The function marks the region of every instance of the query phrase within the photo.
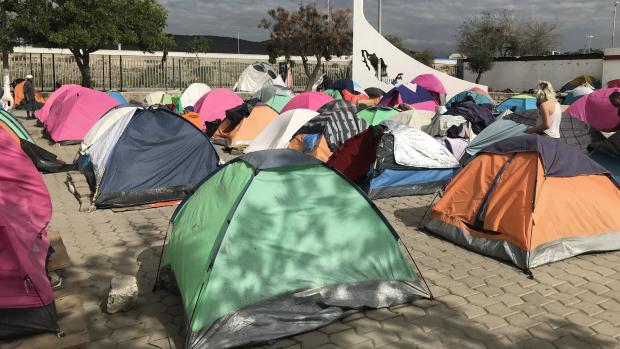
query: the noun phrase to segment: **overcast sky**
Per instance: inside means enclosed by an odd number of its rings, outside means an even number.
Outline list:
[[[520,17],[541,19],[555,21],[558,25],[559,50],[564,51],[573,51],[584,47],[586,35],[591,34],[596,36],[592,41],[592,48],[604,48],[610,46],[611,29],[613,16],[613,0],[564,0],[560,1],[546,0],[413,0],[383,0],[383,33],[396,33],[402,37],[406,47],[416,50],[430,49],[437,55],[444,55],[454,51],[456,30],[465,18],[478,14],[484,10],[492,11],[511,10]],[[266,40],[269,34],[264,30],[257,28],[257,24],[270,8],[281,6],[293,9],[299,4],[299,0],[160,0],[169,10],[168,31],[175,34],[193,34],[226,36],[235,37],[238,25],[241,38],[256,41]],[[377,16],[377,0],[365,0],[365,14],[371,24],[375,25]],[[331,0],[332,6],[339,7],[352,7],[352,0]],[[316,0],[318,6],[326,6],[328,0]],[[616,43],[620,46],[620,18]]]

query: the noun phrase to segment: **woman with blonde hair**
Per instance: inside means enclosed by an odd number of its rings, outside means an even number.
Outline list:
[[[556,97],[552,84],[547,81],[540,81],[537,86],[536,97],[537,98],[538,114],[537,126],[527,129],[525,133],[533,133],[545,135],[554,138],[560,138],[560,126],[562,114],[561,107]]]

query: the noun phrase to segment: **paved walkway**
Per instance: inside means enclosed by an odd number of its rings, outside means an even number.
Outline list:
[[[534,269],[535,279],[531,280],[512,267],[468,251],[420,231],[416,227],[433,197],[426,196],[377,200],[377,204],[411,250],[436,299],[385,309],[357,313],[316,331],[271,343],[267,348],[516,348],[620,348],[620,252],[582,256]],[[80,284],[92,343],[87,348],[183,348],[185,320],[179,298],[163,290],[151,293],[163,240],[173,208],[164,208],[116,213],[109,210],[99,210],[89,213],[79,212],[77,200],[68,192],[65,182],[66,174],[49,174],[44,176],[54,203],[54,215],[50,228],[60,231],[74,265],[64,278],[66,283]],[[102,313],[100,306],[106,295],[111,278],[118,274],[135,274],[139,280],[140,294],[138,308],[128,312],[112,315]],[[40,130],[30,121],[23,121],[38,143],[68,162],[76,155],[77,146],[51,146],[39,136]]]

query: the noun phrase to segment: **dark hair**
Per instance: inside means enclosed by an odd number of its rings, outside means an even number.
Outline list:
[[[620,91],[616,91],[614,92],[609,95],[609,99],[612,100],[616,99],[620,99]]]

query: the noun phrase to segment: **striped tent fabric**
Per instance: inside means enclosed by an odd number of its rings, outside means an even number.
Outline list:
[[[335,100],[325,105],[319,109],[319,115],[314,118],[304,125],[296,134],[311,134],[322,133],[332,151],[336,149],[347,140],[352,137],[367,129],[369,125],[362,119],[357,117],[355,105],[347,101],[341,100]]]
[[[574,146],[586,153],[589,145],[600,140],[604,139],[604,136],[597,130],[582,121],[567,114],[563,114],[560,126],[560,139],[563,143]],[[537,121],[538,114],[538,110],[529,110],[506,115],[504,118],[512,121],[530,126],[535,126]]]
[[[9,112],[4,110],[0,109],[0,121],[8,127],[15,135],[21,139],[34,143],[34,141],[30,135],[27,131],[16,118],[16,117]]]

